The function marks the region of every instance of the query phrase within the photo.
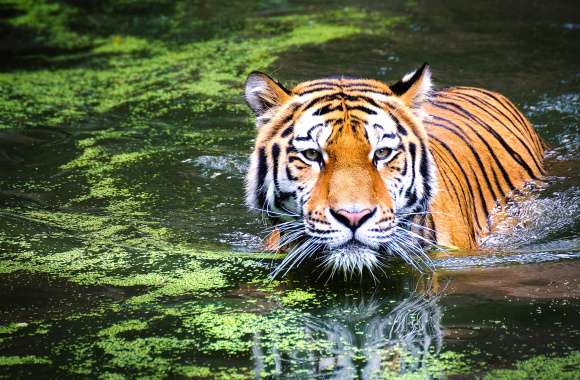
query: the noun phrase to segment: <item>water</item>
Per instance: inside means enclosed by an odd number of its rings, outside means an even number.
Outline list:
[[[476,4],[452,1],[366,3],[339,2],[331,7],[317,2],[260,1],[210,2],[123,2],[70,4],[2,5],[0,81],[0,354],[0,378],[99,377],[256,378],[411,378],[540,377],[578,377],[580,325],[580,239],[578,228],[580,136],[579,7],[571,2],[480,1]],[[279,257],[258,252],[266,225],[243,207],[243,177],[255,132],[252,119],[241,98],[243,79],[254,68],[270,72],[285,84],[340,73],[392,81],[427,60],[437,86],[472,85],[500,91],[517,103],[549,144],[546,186],[508,205],[498,231],[487,239],[482,252],[435,253],[435,272],[418,274],[394,262],[378,285],[366,279],[345,282],[340,278],[325,284],[309,267],[273,283],[267,277]]]

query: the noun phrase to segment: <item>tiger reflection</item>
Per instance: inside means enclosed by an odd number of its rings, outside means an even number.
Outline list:
[[[408,297],[389,309],[388,304],[374,296],[361,300],[345,299],[343,304],[325,312],[323,317],[306,314],[302,319],[308,349],[279,347],[271,342],[265,342],[260,333],[254,334],[253,345],[254,368],[257,378],[266,373],[275,377],[294,378],[370,379],[381,378],[385,371],[403,374],[420,370],[424,365],[429,355],[439,353],[442,342],[441,321],[443,312],[438,304],[439,296],[430,292],[412,292]],[[318,349],[322,342],[324,349]]]

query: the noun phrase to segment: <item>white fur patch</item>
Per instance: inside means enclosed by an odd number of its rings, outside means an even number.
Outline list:
[[[342,247],[329,250],[324,258],[324,265],[334,273],[338,271],[342,271],[346,274],[352,274],[355,270],[361,273],[365,268],[371,271],[380,263],[377,257],[378,253],[372,250],[356,244],[352,244]]]

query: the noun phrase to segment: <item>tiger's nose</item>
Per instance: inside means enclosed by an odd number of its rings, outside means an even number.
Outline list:
[[[336,220],[345,225],[354,231],[375,214],[376,208],[372,210],[370,209],[362,209],[364,210],[354,212],[343,209],[335,210],[331,209],[329,210],[331,214]]]

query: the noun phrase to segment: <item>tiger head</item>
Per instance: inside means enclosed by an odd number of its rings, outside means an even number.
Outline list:
[[[245,99],[255,114],[258,134],[246,181],[246,196],[249,207],[265,212],[274,222],[282,235],[278,246],[293,246],[289,254],[274,273],[297,266],[307,257],[315,257],[334,271],[344,269],[345,273],[380,266],[384,258],[397,255],[415,266],[422,253],[420,236],[411,230],[413,215],[424,214],[435,191],[435,171],[422,121],[424,115],[422,108],[431,88],[430,70],[426,64],[391,85],[373,80],[345,78],[329,78],[305,82],[289,90],[265,74],[257,72],[250,74],[245,85]]]

